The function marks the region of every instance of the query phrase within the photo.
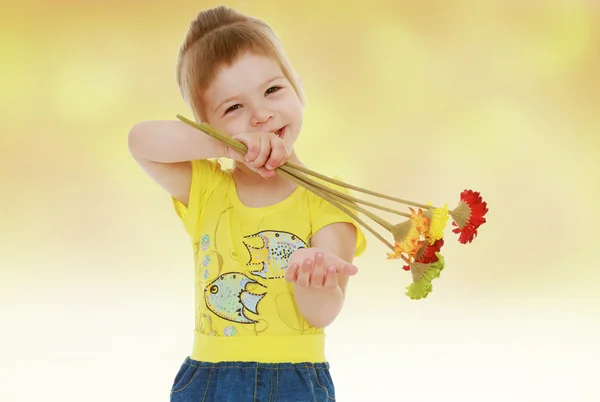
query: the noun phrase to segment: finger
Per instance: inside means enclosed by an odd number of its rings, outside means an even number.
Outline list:
[[[228,148],[228,156],[232,159],[241,162],[245,162],[245,156],[240,153],[236,151],[231,148]]]
[[[313,268],[313,261],[310,259],[305,259],[298,273],[297,277],[296,284],[301,287],[307,287],[310,282],[310,278]]]
[[[310,280],[310,285],[314,287],[319,288],[323,286],[323,282],[325,277],[325,270],[324,261],[325,259],[324,254],[319,252],[315,254],[314,264]]]
[[[260,168],[256,169],[256,172],[264,178],[267,179],[274,177],[276,173],[275,172],[274,170],[269,170],[264,167],[258,167]]]
[[[290,265],[286,271],[285,278],[288,282],[292,282],[290,283],[296,282],[297,278],[297,275],[300,267],[298,263],[294,263]]]
[[[338,285],[338,278],[336,270],[336,266],[330,265],[327,267],[325,280],[324,285],[324,287],[331,290],[335,289]]]
[[[271,152],[271,146],[270,139],[265,136],[261,136],[260,143],[260,150],[257,156],[252,163],[252,164],[256,169],[260,168],[264,168],[264,166],[268,159]]]
[[[269,170],[273,170],[280,166],[286,157],[286,150],[285,143],[277,137],[273,136],[271,140],[271,152],[268,160],[266,163],[266,168]]]

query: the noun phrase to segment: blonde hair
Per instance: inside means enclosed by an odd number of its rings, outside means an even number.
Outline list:
[[[220,67],[231,65],[244,51],[250,51],[271,58],[278,63],[284,75],[291,84],[303,105],[304,97],[301,85],[295,74],[279,39],[272,29],[264,22],[256,18],[244,15],[233,9],[224,6],[220,6],[200,12],[192,22],[179,52],[177,66],[177,81],[181,94],[192,110],[199,122],[202,117],[202,109],[201,94],[211,83],[215,77]]]

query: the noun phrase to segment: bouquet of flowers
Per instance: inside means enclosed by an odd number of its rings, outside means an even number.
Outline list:
[[[403,269],[412,273],[412,282],[407,288],[406,295],[412,299],[425,299],[432,290],[432,281],[438,277],[445,266],[444,258],[441,253],[441,249],[444,244],[444,234],[448,219],[452,219],[453,233],[457,234],[459,243],[465,244],[470,243],[477,237],[479,227],[486,222],[485,216],[488,211],[487,203],[482,200],[480,193],[472,190],[464,190],[460,195],[460,200],[455,209],[449,210],[446,204],[442,207],[405,200],[358,187],[326,176],[291,162],[287,162],[277,169],[278,173],[297,183],[327,201],[347,214],[389,248],[388,259],[400,259],[404,261]],[[243,155],[247,152],[247,146],[223,133],[206,123],[197,123],[177,114],[179,120],[207,134]],[[360,199],[344,193],[315,181],[311,176],[322,180],[331,184],[408,206],[410,213],[400,211]],[[395,225],[363,207],[361,205],[398,215],[407,218],[402,222]],[[361,218],[358,213],[370,219],[391,234],[393,242],[389,241]]]

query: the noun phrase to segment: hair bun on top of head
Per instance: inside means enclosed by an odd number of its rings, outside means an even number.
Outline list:
[[[285,77],[289,82],[304,105],[304,96],[300,82],[292,67],[280,40],[270,26],[258,18],[247,16],[234,9],[222,5],[199,12],[192,21],[179,51],[176,71],[177,77],[177,83],[184,99],[192,109],[198,121],[200,120],[201,100],[200,94],[209,86],[215,77],[220,66],[232,64],[240,54],[246,51],[252,51],[273,59],[278,63]]]

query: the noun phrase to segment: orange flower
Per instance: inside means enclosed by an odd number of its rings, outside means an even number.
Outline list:
[[[404,241],[400,242],[395,242],[394,247],[394,253],[387,253],[388,259],[400,259],[403,253],[407,253],[409,257],[413,257],[418,251],[420,247],[419,244],[419,237],[411,236],[412,230]]]
[[[405,238],[401,241],[396,241],[394,247],[394,253],[387,253],[388,259],[400,259],[403,253],[407,254],[410,259],[413,259],[417,253],[421,245],[420,240],[421,235],[427,231],[429,227],[429,219],[423,215],[423,211],[419,208],[416,212],[413,208],[409,208],[411,212],[411,227]]]

